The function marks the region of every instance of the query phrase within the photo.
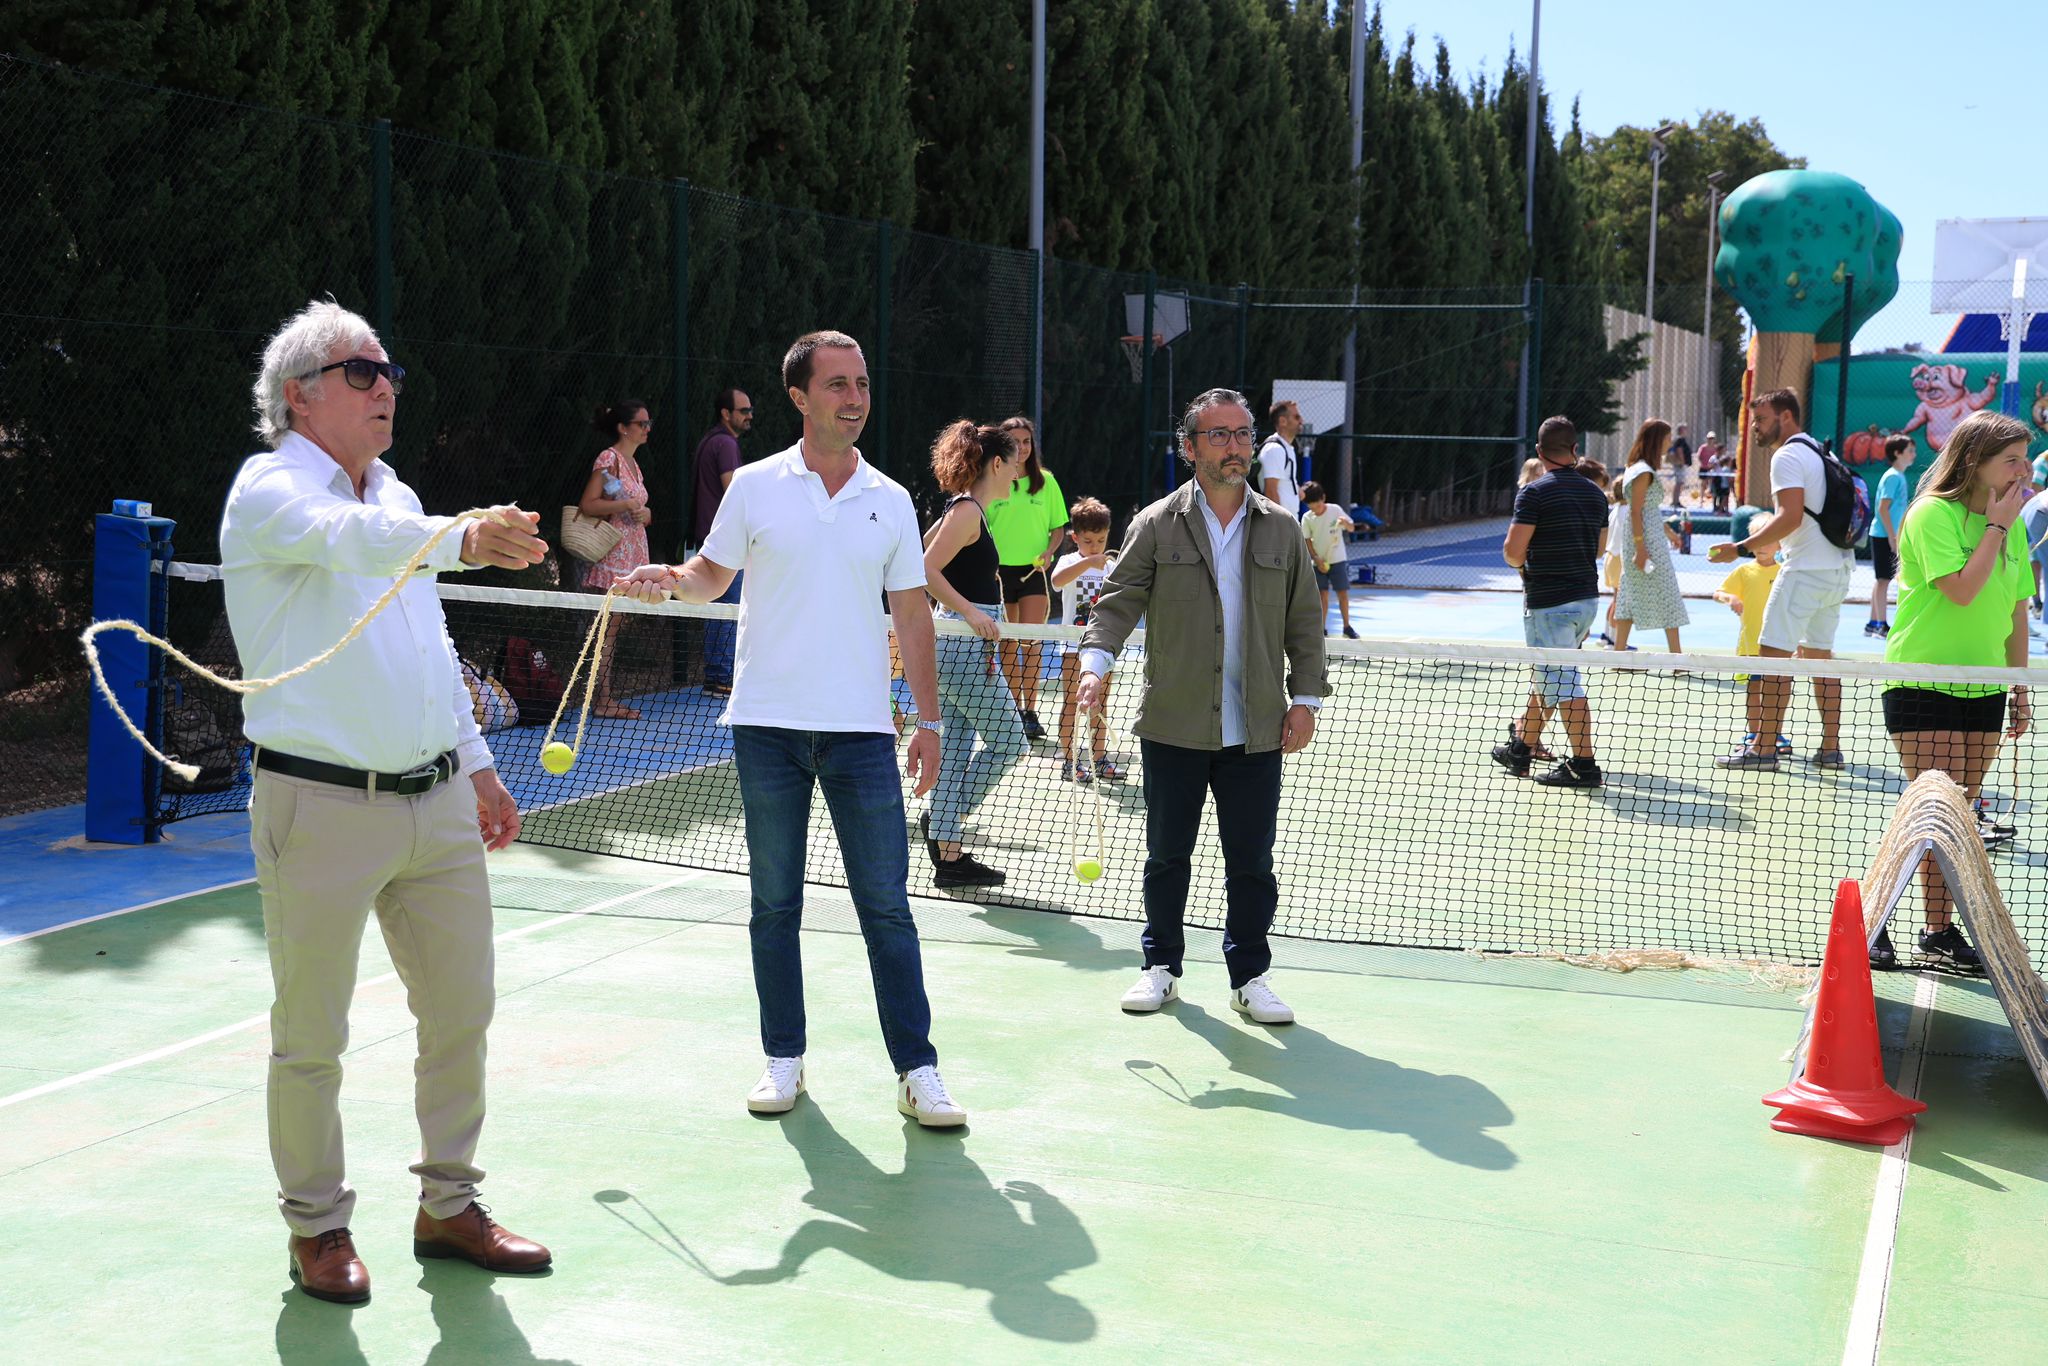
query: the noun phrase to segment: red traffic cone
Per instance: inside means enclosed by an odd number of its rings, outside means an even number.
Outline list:
[[[1859,883],[1845,878],[1838,886],[1803,1074],[1785,1088],[1762,1099],[1782,1111],[1771,1126],[1782,1131],[1881,1145],[1897,1142],[1912,1126],[1912,1116],[1927,1109],[1925,1103],[1899,1095],[1884,1080]]]

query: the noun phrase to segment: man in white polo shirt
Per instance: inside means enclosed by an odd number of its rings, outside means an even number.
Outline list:
[[[1302,421],[1297,405],[1292,400],[1279,400],[1270,405],[1269,416],[1273,429],[1261,445],[1257,458],[1257,489],[1291,515],[1298,516],[1300,509],[1298,465],[1295,443],[1301,431]]]
[[[804,419],[798,444],[735,473],[700,553],[681,566],[648,565],[622,581],[642,601],[667,592],[689,603],[714,601],[743,570],[736,671],[728,711],[746,821],[752,903],[750,934],[766,1069],[746,1101],[754,1113],[786,1113],[805,1086],[806,1026],[799,936],[808,827],[813,788],[822,788],[841,847],[847,880],[867,947],[884,1041],[898,1075],[897,1108],[926,1127],[958,1126],[966,1118],[937,1073],[918,937],[907,902],[908,848],[902,791],[896,775],[887,624],[877,605],[886,591],[908,682],[921,715],[905,763],[920,796],[933,787],[940,760],[934,638],[917,516],[906,491],[864,460],[856,445],[869,413],[869,378],[859,344],[843,333],[820,330],[797,339],[782,362],[786,392]]]
[[[1772,450],[1770,473],[1776,511],[1741,542],[1714,546],[1708,554],[1712,563],[1731,563],[1744,549],[1778,544],[1780,569],[1766,602],[1758,648],[1765,657],[1829,658],[1854,559],[1854,551],[1831,543],[1818,521],[1826,502],[1826,469],[1819,445],[1802,431],[1800,398],[1791,389],[1778,389],[1752,400],[1752,442],[1756,449]],[[1778,763],[1775,746],[1789,706],[1791,679],[1760,672],[1747,721],[1750,742],[1715,760],[1723,768],[1775,770]],[[1845,761],[1840,745],[1841,680],[1815,677],[1812,688],[1822,721],[1822,739],[1810,762],[1820,768],[1841,769]]]
[[[269,1141],[290,1238],[291,1276],[309,1296],[349,1304],[369,1299],[369,1279],[348,1231],[356,1196],[346,1182],[338,1096],[361,938],[372,905],[418,1024],[415,1103],[421,1141],[414,1249],[419,1256],[463,1258],[493,1271],[534,1272],[549,1266],[549,1250],[497,1226],[475,1200],[483,1172],[473,1164],[484,1115],[485,1033],[494,1009],[492,916],[485,853],[508,846],[519,830],[518,808],[497,775],[448,636],[432,573],[422,573],[334,659],[308,675],[244,699],[245,733],[258,749],[250,821],[274,991],[267,1095]],[[255,389],[259,433],[272,449],[243,463],[226,502],[219,538],[226,605],[244,677],[274,676],[340,641],[425,542],[452,519],[423,516],[420,501],[384,461],[403,378],[364,319],[332,303],[311,303],[268,343]],[[425,569],[526,568],[544,555],[535,514],[503,509],[515,526],[477,520],[440,542]]]

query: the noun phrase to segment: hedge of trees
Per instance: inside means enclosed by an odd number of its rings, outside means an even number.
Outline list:
[[[386,119],[391,216],[389,317],[415,371],[394,457],[435,508],[465,506],[484,490],[547,508],[592,452],[581,421],[597,400],[631,394],[657,407],[672,487],[721,382],[754,388],[764,449],[789,426],[773,401],[775,359],[796,327],[825,321],[871,333],[891,311],[883,452],[907,476],[922,438],[959,411],[992,417],[1019,406],[1029,374],[1027,218],[1028,0],[330,0],[224,7],[157,0],[38,0],[1,9],[0,95],[0,161],[24,193],[0,196],[0,488],[27,517],[0,562],[0,687],[40,676],[71,656],[92,514],[112,492],[183,508],[182,553],[208,554],[213,509],[248,438],[247,382],[262,333],[314,291],[372,313],[381,299],[373,214]],[[1526,71],[1512,53],[1497,76],[1460,77],[1442,45],[1426,51],[1368,14],[1365,168],[1349,169],[1349,4],[1251,0],[1052,0],[1047,175],[1047,442],[1087,489],[1129,504],[1147,490],[1140,425],[1113,338],[1141,271],[1218,292],[1247,280],[1263,291],[1412,290],[1420,298],[1511,298],[1527,274],[1546,280],[1542,404],[1598,431],[1618,421],[1608,386],[1638,362],[1600,332],[1607,275],[1639,278],[1625,133],[1591,139],[1542,103],[1533,258],[1522,234]],[[1364,332],[1378,431],[1511,432],[1520,331],[1492,322],[1381,314]],[[1333,374],[1343,315],[1259,315],[1250,335],[1254,389],[1274,374]],[[1364,452],[1361,486],[1424,486],[1502,464],[1502,448],[1387,444]],[[1228,311],[1212,309],[1186,364],[1226,379]],[[1719,140],[1757,170],[1778,155],[1755,129]],[[1664,202],[1681,215],[1691,201],[1667,175]]]

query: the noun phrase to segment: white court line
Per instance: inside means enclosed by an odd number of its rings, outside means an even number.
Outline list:
[[[1913,1134],[1911,1128],[1899,1142],[1884,1149],[1869,1220],[1849,1330],[1841,1360],[1843,1366],[1875,1366],[1879,1358]],[[1911,1099],[1917,1096],[1924,1065],[1926,1037],[1938,984],[1938,975],[1924,971],[1917,982],[1897,1090]]]
[[[0,1110],[18,1104],[175,1055],[268,1023],[269,1011],[136,1056],[103,1065],[4,1096],[0,1096]],[[500,944],[554,927],[696,879],[700,874],[693,872],[601,901],[577,911],[565,913],[494,937],[494,943]],[[398,980],[395,970],[358,984],[357,991]]]
[[[159,906],[186,899],[250,884],[255,881],[254,876],[193,890],[47,927],[0,939],[0,947],[32,939],[36,937]]]

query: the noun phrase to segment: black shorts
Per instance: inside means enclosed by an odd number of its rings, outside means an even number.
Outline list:
[[[2004,690],[1981,696],[1959,696],[1930,688],[1892,687],[1883,692],[1883,711],[1888,734],[1928,731],[1949,731],[1969,733],[1999,733],[2004,729],[2007,695]]]
[[[1049,577],[1034,564],[1018,565],[1003,564],[998,568],[1004,605],[1014,605],[1030,595],[1049,596]]]
[[[1879,580],[1892,580],[1897,577],[1898,563],[1897,555],[1890,539],[1885,537],[1871,537],[1869,541],[1872,554],[1874,577]]]

